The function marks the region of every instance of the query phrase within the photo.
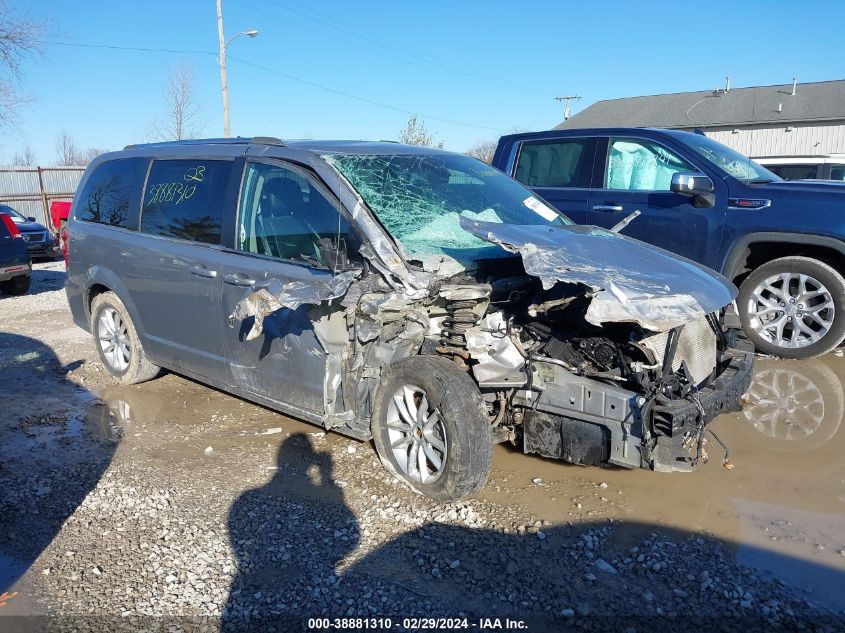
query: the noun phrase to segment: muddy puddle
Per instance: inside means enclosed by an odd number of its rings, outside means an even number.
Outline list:
[[[712,440],[708,445],[710,460],[693,473],[661,473],[580,467],[527,456],[503,446],[497,447],[492,483],[481,496],[522,504],[542,518],[555,522],[608,520],[635,521],[695,532],[708,532],[732,545],[739,559],[807,589],[811,584],[816,597],[845,607],[845,597],[840,588],[845,577],[845,430],[842,423],[845,412],[845,359],[832,354],[812,361],[780,361],[757,358],[755,377],[743,413],[723,415],[714,422],[714,430],[728,446],[734,469],[722,467],[723,452]]]
[[[580,467],[529,456],[502,445],[496,448],[491,480],[479,496],[483,499],[522,506],[539,518],[556,523],[592,523],[612,520],[709,533],[730,545],[739,560],[768,571],[830,603],[845,608],[845,596],[839,591],[845,572],[845,433],[842,423],[845,412],[845,358],[832,355],[810,361],[759,360],[744,412],[718,417],[713,427],[729,448],[734,469],[723,468],[723,453],[713,441],[708,444],[710,460],[693,473],[664,474],[642,471]],[[118,441],[122,450],[133,450],[165,461],[207,458],[222,451],[255,450],[266,447],[269,464],[282,433],[320,433],[320,429],[171,374],[137,387],[105,389],[81,419],[86,429],[104,440]],[[331,432],[326,442],[355,443]]]

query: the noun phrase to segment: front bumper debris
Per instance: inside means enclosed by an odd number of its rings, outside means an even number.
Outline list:
[[[527,397],[531,407],[524,419],[523,448],[525,452],[587,465],[614,465],[631,468],[643,467],[659,471],[688,471],[694,469],[698,439],[705,425],[721,413],[740,410],[741,399],[751,382],[753,370],[753,353],[731,349],[723,355],[720,364],[722,372],[687,399],[671,399],[660,396],[649,399],[620,387],[581,377],[573,381],[571,375],[554,366],[532,367],[532,382],[543,391],[535,398]]]

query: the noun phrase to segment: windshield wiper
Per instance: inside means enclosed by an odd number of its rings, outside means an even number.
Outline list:
[[[748,184],[765,184],[773,182],[771,179],[761,178],[757,178],[748,181]]]

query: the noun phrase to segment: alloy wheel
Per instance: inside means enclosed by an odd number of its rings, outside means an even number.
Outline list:
[[[128,368],[131,358],[131,353],[129,337],[127,326],[121,316],[114,308],[106,307],[100,314],[97,331],[100,346],[106,361],[111,369],[118,372],[123,372]]]
[[[824,285],[812,276],[800,273],[780,273],[764,279],[753,291],[748,301],[747,308],[750,325],[761,338],[779,347],[796,348],[809,346],[819,341],[829,332],[834,320],[835,306],[831,293]]]
[[[415,385],[405,384],[396,390],[387,407],[387,431],[390,448],[395,461],[404,474],[414,481],[423,484],[429,484],[437,480],[444,472],[448,451],[445,427],[439,410],[431,407],[425,391]]]

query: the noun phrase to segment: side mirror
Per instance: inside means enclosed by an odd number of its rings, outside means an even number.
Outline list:
[[[29,216],[25,219],[29,222],[35,222],[38,220],[33,216]]]
[[[713,193],[714,189],[714,185],[711,179],[706,175],[699,173],[676,173],[672,175],[670,189],[673,193],[690,196],[703,196]]]
[[[670,190],[674,193],[694,198],[694,206],[699,207],[712,207],[715,205],[714,184],[712,180],[704,174],[700,173],[674,173],[671,179]]]

